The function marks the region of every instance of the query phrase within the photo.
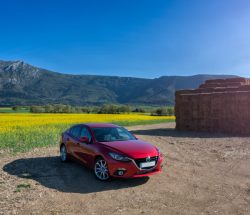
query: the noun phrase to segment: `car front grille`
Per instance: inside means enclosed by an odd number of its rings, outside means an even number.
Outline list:
[[[155,161],[155,164],[157,164],[158,158],[158,156],[153,156],[155,157],[150,157],[150,160],[146,160],[148,159],[146,158],[135,159],[135,162],[138,168],[140,168],[140,163],[148,162],[153,161]],[[141,168],[144,169],[150,169],[154,167],[143,167],[145,168]]]

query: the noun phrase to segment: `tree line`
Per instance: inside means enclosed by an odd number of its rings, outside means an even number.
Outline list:
[[[129,113],[133,112],[140,113],[149,113],[154,116],[170,116],[174,115],[174,107],[155,107],[157,108],[152,107],[148,108],[140,107],[133,107],[129,105],[121,105],[109,104],[105,104],[101,106],[75,106],[60,104],[48,104],[46,105],[38,105],[27,107],[26,108],[32,113],[87,113],[108,114],[114,114]],[[12,107],[13,111],[18,111],[19,109],[23,107],[14,106],[16,107]]]

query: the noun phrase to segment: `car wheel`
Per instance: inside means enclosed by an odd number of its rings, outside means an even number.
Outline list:
[[[107,162],[102,158],[99,158],[95,161],[94,170],[95,175],[97,178],[98,179],[102,181],[106,181],[110,178],[108,170]]]
[[[66,162],[68,159],[67,150],[65,145],[62,145],[60,148],[60,159],[62,162]]]

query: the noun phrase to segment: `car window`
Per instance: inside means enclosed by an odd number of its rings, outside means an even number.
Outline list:
[[[129,133],[127,133],[129,132],[124,129],[118,128],[117,127],[117,132],[120,139],[125,140],[127,140],[131,138],[131,134]]]
[[[92,128],[92,130],[97,141],[104,142],[118,141],[135,140],[135,137],[125,129],[121,127],[106,127],[102,128]]]
[[[73,127],[71,130],[70,128],[70,132],[71,136],[78,138],[79,138],[81,127],[80,126],[77,126]]]
[[[82,127],[81,130],[80,134],[80,138],[84,137],[88,137],[89,141],[91,141],[92,137],[87,128],[86,127]]]

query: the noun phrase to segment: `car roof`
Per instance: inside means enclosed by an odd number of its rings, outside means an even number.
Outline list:
[[[114,124],[108,123],[85,123],[87,124],[82,124],[88,126],[90,128],[98,128],[113,127],[121,127],[119,126]]]

